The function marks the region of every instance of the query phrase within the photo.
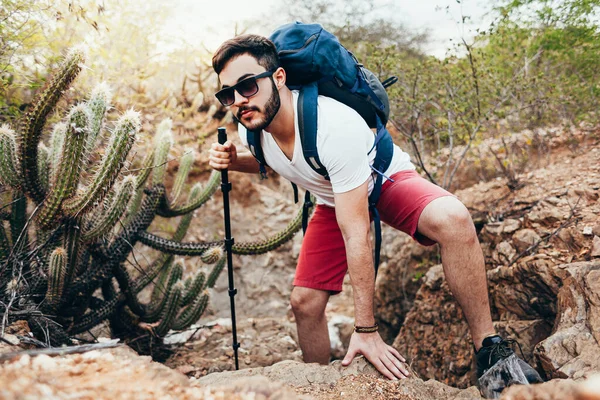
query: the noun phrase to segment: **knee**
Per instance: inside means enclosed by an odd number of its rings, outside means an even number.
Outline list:
[[[296,287],[292,292],[290,300],[292,310],[296,319],[314,318],[319,317],[324,315],[326,300],[322,302],[321,296],[315,296],[313,291],[301,290],[305,288]]]
[[[459,241],[465,243],[477,242],[477,237],[475,228],[470,214],[466,207],[458,200],[454,198],[449,198],[442,204],[438,204],[436,210],[432,212],[428,219],[428,230],[436,241],[441,244],[445,242],[454,242]]]

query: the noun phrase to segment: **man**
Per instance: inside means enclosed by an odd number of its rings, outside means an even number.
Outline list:
[[[215,53],[212,62],[222,86],[216,97],[229,108],[239,122],[240,139],[247,146],[247,131],[262,131],[261,143],[266,162],[274,171],[315,195],[318,204],[308,226],[299,257],[290,303],[296,318],[299,341],[305,362],[329,363],[330,347],[325,310],[330,295],[340,293],[345,272],[349,272],[353,289],[355,312],[355,327],[343,365],[348,365],[357,354],[362,354],[385,376],[393,380],[409,376],[404,357],[384,342],[377,331],[373,308],[374,286],[374,270],[369,232],[370,224],[368,197],[373,187],[374,176],[370,168],[375,154],[367,155],[373,145],[374,135],[365,122],[354,110],[332,99],[320,96],[318,100],[318,126],[317,145],[319,156],[330,177],[328,182],[307,164],[302,154],[296,113],[298,93],[286,87],[286,71],[280,67],[274,44],[265,37],[254,35],[243,35],[227,41]],[[478,362],[478,376],[499,360],[512,353],[506,342],[495,333],[491,318],[483,256],[469,212],[456,197],[419,176],[406,154],[395,145],[392,163],[384,174],[389,178],[383,185],[377,208],[383,222],[407,233],[424,245],[440,244],[444,270],[450,288],[462,309],[470,329]],[[223,145],[213,144],[210,151],[209,163],[212,168],[258,173],[259,165],[250,152],[239,150],[229,141]],[[530,366],[522,362],[524,370],[532,381],[542,380]]]

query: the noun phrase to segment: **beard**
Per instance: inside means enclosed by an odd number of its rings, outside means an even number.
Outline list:
[[[264,110],[262,110],[256,106],[240,107],[237,113],[236,119],[249,131],[261,131],[270,125],[280,108],[281,103],[279,93],[277,88],[273,81],[271,81],[272,85],[272,94],[264,106]],[[249,124],[242,122],[241,116],[242,112],[251,110],[263,114],[263,118],[258,121]]]

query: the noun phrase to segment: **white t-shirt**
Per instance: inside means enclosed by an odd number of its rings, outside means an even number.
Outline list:
[[[374,144],[375,135],[359,114],[353,109],[331,98],[318,96],[317,151],[321,162],[329,174],[330,182],[310,167],[304,158],[299,135],[298,116],[296,112],[294,118],[296,136],[292,160],[288,159],[269,132],[263,130],[261,143],[266,164],[280,175],[302,188],[311,192],[317,199],[317,203],[334,207],[334,193],[343,193],[357,188],[369,178],[369,193],[371,193],[376,175],[370,168],[375,158],[376,151],[367,154]],[[394,144],[394,153],[390,166],[384,173],[387,177],[399,171],[416,169],[407,154]],[[242,143],[248,148],[247,129],[239,123],[239,133]],[[294,111],[297,110],[298,91],[292,91],[294,103]]]

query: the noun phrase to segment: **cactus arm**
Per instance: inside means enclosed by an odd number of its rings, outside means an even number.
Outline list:
[[[157,276],[161,276],[161,271],[167,270],[172,262],[174,256],[166,254],[160,254],[141,275],[135,279],[134,286],[134,291],[137,293],[141,292],[146,286],[154,281]],[[158,284],[158,282],[155,282],[155,288]],[[165,285],[163,281],[161,285]]]
[[[60,160],[64,143],[68,128],[66,123],[60,122],[54,125],[52,132],[50,142],[51,161],[51,165],[50,182],[53,182],[56,178],[56,174]]]
[[[200,256],[202,262],[206,264],[213,264],[219,261],[223,256],[223,247],[221,246],[216,246],[209,249],[204,253]]]
[[[120,264],[113,268],[113,273],[118,283],[122,293],[124,294],[128,305],[131,310],[137,315],[142,316],[146,313],[146,307],[139,302],[133,289],[133,283],[124,265]]]
[[[116,224],[119,218],[122,216],[126,209],[135,185],[135,178],[127,177],[117,189],[117,192],[112,203],[98,221],[91,227],[83,233],[82,238],[83,242],[90,242],[97,239],[99,237],[106,235]]]
[[[151,223],[154,218],[159,201],[164,195],[165,190],[163,185],[159,185],[149,188],[139,213],[132,220],[119,234],[108,250],[100,247],[94,249],[90,248],[93,257],[98,259],[99,268],[89,269],[81,276],[77,278],[70,287],[68,300],[71,300],[77,296],[85,296],[91,293],[105,281],[112,276],[111,271],[119,264],[123,263],[137,241],[137,235],[140,230],[146,229]]]
[[[194,202],[178,208],[171,208],[167,199],[164,199],[160,207],[157,212],[157,215],[164,217],[173,217],[183,215],[191,212],[197,209],[207,202],[219,187],[220,181],[220,173],[217,171],[213,171],[210,176],[207,183],[202,192]]]
[[[2,263],[9,257],[11,250],[10,244],[7,237],[2,221],[0,221],[0,264],[0,276],[0,280],[2,280],[3,275],[2,271],[8,266]]]
[[[302,208],[286,228],[274,235],[262,241],[234,243],[232,250],[234,254],[245,255],[251,255],[262,254],[275,249],[291,239],[302,226]],[[140,242],[154,249],[170,254],[186,256],[200,256],[211,247],[222,245],[222,241],[214,242],[199,242],[195,243],[185,242],[178,242],[170,240],[145,232],[139,232],[139,238]]]
[[[164,178],[166,171],[168,160],[168,155],[171,148],[173,144],[173,138],[170,129],[163,132],[157,132],[156,146],[153,172],[152,181],[153,184],[159,184],[163,183]]]
[[[194,161],[194,151],[191,149],[185,149],[184,154],[181,158],[178,171],[177,172],[171,194],[171,203],[174,204],[176,203],[182,191],[184,184],[187,179],[190,170]]]
[[[104,121],[105,115],[110,103],[112,95],[110,89],[106,83],[101,83],[94,88],[87,104],[91,116],[90,125],[90,131],[85,144],[85,154],[88,155],[95,147],[97,138],[101,130]]]
[[[134,142],[135,137],[141,126],[140,118],[137,112],[130,110],[121,117],[107,147],[99,170],[95,175],[88,189],[81,195],[79,195],[65,201],[62,206],[64,212],[73,215],[78,215],[87,211],[102,200],[111,188],[118,176],[125,162],[127,156]]]
[[[137,175],[135,193],[132,200],[129,203],[126,214],[125,224],[128,224],[136,213],[137,213],[141,205],[144,194],[144,187],[153,169],[154,157],[155,152],[153,148],[152,151],[146,154],[142,163],[141,172]]]
[[[64,243],[67,254],[67,271],[66,284],[69,285],[73,279],[77,268],[79,251],[81,232],[81,218],[75,218],[67,220],[66,225]]]
[[[200,256],[207,250],[210,248],[221,244],[223,242],[208,242],[188,243],[184,243],[167,239],[145,232],[140,232],[138,236],[139,241],[145,245],[165,253],[169,254],[185,256]]]
[[[51,254],[50,257],[48,273],[48,289],[46,295],[46,301],[51,310],[57,309],[60,305],[65,287],[67,276],[67,254],[64,248],[60,247],[54,250]]]
[[[274,235],[262,241],[234,243],[232,250],[234,254],[245,255],[251,255],[262,254],[272,250],[292,239],[296,232],[300,230],[302,226],[302,208],[300,208],[293,220],[281,231]]]
[[[203,272],[199,272],[194,278],[192,282],[189,287],[186,287],[185,295],[183,297],[182,306],[186,306],[190,304],[193,300],[197,298],[202,291],[206,280],[206,276]]]
[[[104,302],[96,309],[87,313],[80,318],[77,319],[77,323],[72,326],[69,330],[69,334],[77,334],[88,330],[99,324],[103,321],[113,316],[117,309],[117,306],[119,302],[119,298],[115,296],[115,297]]]
[[[64,199],[68,198],[75,192],[80,173],[80,159],[82,154],[88,123],[88,117],[87,112],[84,106],[80,105],[73,108],[70,114],[68,132],[66,136],[62,154],[57,171],[55,179],[52,183],[52,189],[39,211],[36,217],[38,223],[42,229],[47,228],[56,220],[60,211],[60,206]]]
[[[37,168],[38,145],[47,116],[54,108],[62,95],[79,73],[84,57],[83,50],[73,50],[67,55],[58,72],[37,97],[37,100],[21,121],[21,125],[19,131],[18,150],[19,170],[23,177],[22,181],[25,192],[31,196],[36,203],[44,201],[45,193],[39,181],[39,176]]]
[[[207,306],[209,301],[209,296],[207,291],[205,291],[202,296],[196,297],[194,302],[190,305],[183,309],[179,314],[175,320],[172,326],[172,330],[184,330],[197,321],[201,317]]]
[[[40,141],[38,152],[38,165],[39,179],[40,183],[46,192],[48,191],[49,187],[50,162],[50,153],[48,148]]]
[[[21,184],[17,168],[16,153],[16,147],[14,131],[6,125],[2,125],[0,128],[0,182],[16,189],[20,188]]]
[[[27,229],[27,216],[26,212],[27,206],[27,201],[25,195],[19,191],[13,191],[13,198],[11,210],[11,217],[10,221],[12,244],[14,249],[27,249],[29,245],[29,237]]]
[[[226,261],[226,257],[222,257],[215,265],[211,271],[206,281],[205,288],[213,288],[225,265]]]
[[[147,313],[141,318],[145,322],[152,323],[157,321],[163,317],[163,313],[168,303],[168,301],[172,294],[173,289],[176,283],[180,281],[183,274],[183,267],[181,263],[175,263],[169,270],[164,272],[155,286],[150,304],[147,307]],[[166,281],[166,277],[168,277],[168,281]]]
[[[143,160],[140,172],[137,176],[136,185],[136,189],[143,188],[147,181],[152,171],[153,167],[154,160],[155,154],[155,150],[151,148],[151,151],[146,154]]]
[[[161,315],[160,323],[158,325],[154,330],[155,335],[159,337],[164,337],[168,332],[171,328],[174,322],[177,315],[177,312],[180,307],[182,293],[184,286],[183,282],[180,281],[174,285],[171,293],[167,301],[167,303]]]
[[[156,303],[156,299],[160,299],[165,292],[165,290],[168,286],[169,278],[174,270],[173,259],[175,258],[172,256],[162,254],[167,257],[160,271],[159,270],[158,278],[154,285],[151,295],[151,304]]]
[[[171,256],[169,255],[160,256],[136,281],[135,286],[136,293],[140,291],[152,281],[167,262]],[[171,240],[178,242],[183,239],[191,223],[193,215],[192,213],[188,213],[181,218],[174,234],[173,235]],[[199,186],[194,186],[190,192],[188,202],[194,201],[200,190]]]

